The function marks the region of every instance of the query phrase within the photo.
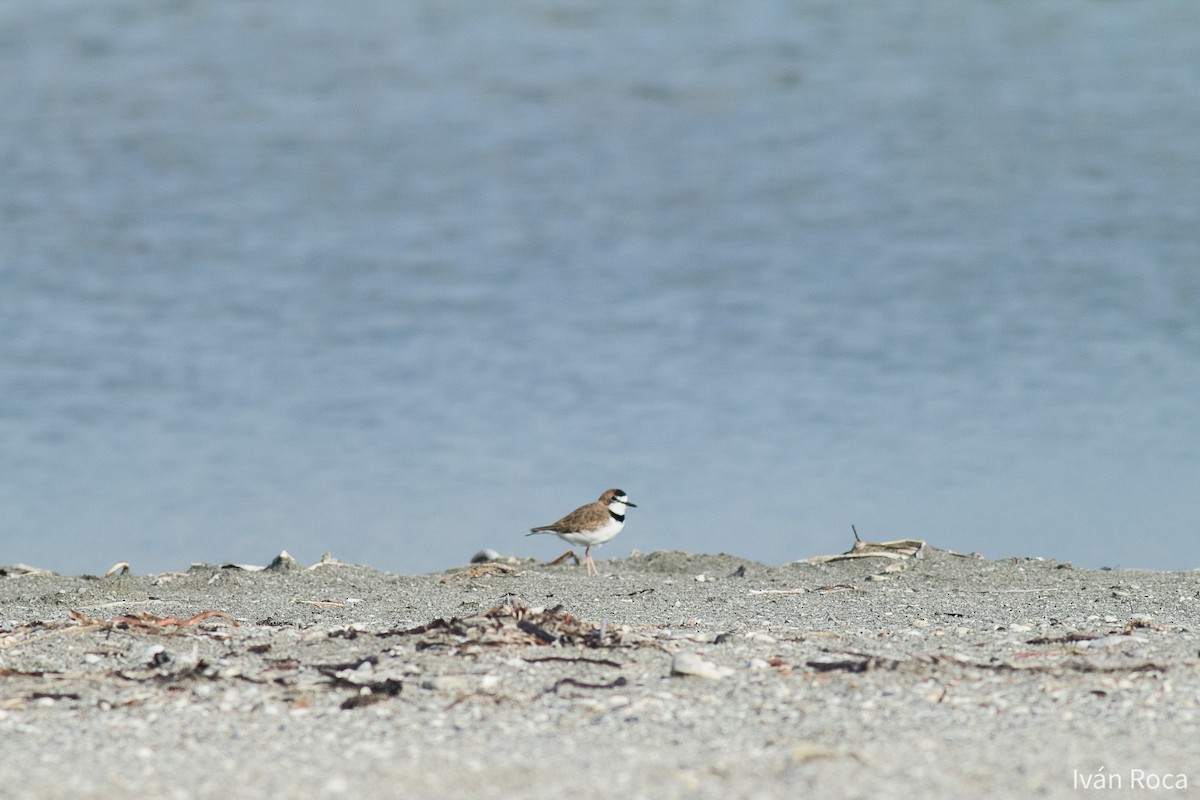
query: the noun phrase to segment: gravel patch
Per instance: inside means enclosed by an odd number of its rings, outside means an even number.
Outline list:
[[[11,798],[436,796],[443,797],[746,797],[1076,796],[1099,777],[1129,793],[1157,782],[1156,796],[1186,796],[1200,781],[1195,735],[1200,718],[1200,573],[1088,570],[1036,559],[985,560],[926,548],[915,558],[873,558],[771,567],[730,556],[659,552],[600,562],[601,577],[586,578],[583,569],[504,560],[423,576],[402,576],[330,561],[307,569],[285,561],[266,571],[198,564],[183,573],[82,578],[0,567],[0,785]]]

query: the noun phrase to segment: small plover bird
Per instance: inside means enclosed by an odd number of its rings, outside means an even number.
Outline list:
[[[551,525],[533,528],[528,535],[547,533],[556,535],[573,546],[585,545],[585,564],[588,575],[599,575],[590,553],[591,547],[600,545],[618,535],[624,527],[626,507],[638,507],[628,500],[626,493],[622,489],[613,488],[604,492],[597,501],[580,507]]]

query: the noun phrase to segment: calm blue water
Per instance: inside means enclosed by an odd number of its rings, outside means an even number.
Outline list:
[[[641,4],[389,2],[60,2],[0,2],[0,561],[92,574],[125,559],[139,572],[184,568],[194,560],[264,563],[283,547],[308,563],[323,553],[403,573],[456,566],[480,548],[552,558],[564,545],[521,536],[617,484],[640,506],[600,558],[663,548],[732,553],[773,563],[847,548],[852,524],[872,540],[911,536],[993,557],[1036,554],[1091,566],[1200,567],[1200,5],[1193,2],[985,2]]]

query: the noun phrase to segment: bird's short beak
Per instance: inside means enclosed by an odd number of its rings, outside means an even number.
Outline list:
[[[638,507],[633,503],[627,500],[623,503],[629,507]]]

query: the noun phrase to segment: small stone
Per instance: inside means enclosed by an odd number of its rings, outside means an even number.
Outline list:
[[[423,680],[420,685],[422,689],[446,693],[452,693],[465,692],[469,689],[469,684],[465,675],[440,675],[438,676],[432,676]]]
[[[348,791],[350,787],[349,783],[345,777],[340,775],[335,775],[327,778],[322,788],[322,794],[327,795],[344,794]]]
[[[835,750],[819,743],[810,741],[804,741],[797,744],[793,749],[791,758],[794,763],[801,764],[820,759],[834,758],[838,755]]]
[[[298,569],[302,566],[284,549],[272,561],[266,568],[266,570],[273,571],[286,571]]]
[[[160,667],[166,665],[172,660],[171,656],[162,644],[154,644],[145,648],[142,652],[140,656],[141,663],[146,666],[155,667]]]
[[[1116,647],[1129,643],[1139,643],[1143,644],[1148,642],[1147,638],[1139,636],[1122,634],[1113,634],[1095,639],[1079,641],[1075,645],[1080,649],[1104,649]]]

